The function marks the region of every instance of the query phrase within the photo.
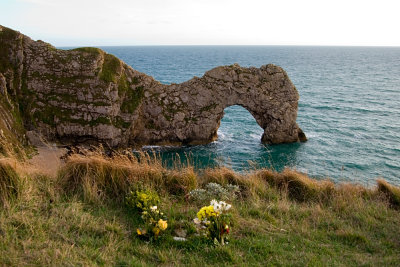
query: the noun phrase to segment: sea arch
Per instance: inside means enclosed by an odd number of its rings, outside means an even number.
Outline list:
[[[148,94],[148,98],[144,100],[143,112],[144,118],[143,127],[133,140],[140,143],[162,143],[166,140],[172,143],[194,144],[205,143],[215,140],[220,122],[224,114],[224,109],[230,106],[239,105],[249,111],[260,127],[264,130],[261,141],[268,144],[275,144],[305,141],[306,137],[296,122],[299,95],[295,87],[283,69],[271,64],[256,68],[243,68],[235,64],[230,66],[217,67],[207,72],[200,78],[196,77],[181,84],[161,85]]]
[[[102,144],[112,147],[122,147],[140,144],[158,144],[167,143],[186,144],[207,143],[214,139],[225,108],[232,105],[241,105],[249,111],[263,129],[262,142],[272,144],[302,141],[307,139],[296,123],[299,94],[283,69],[271,64],[255,68],[241,67],[237,64],[218,67],[206,72],[202,77],[196,77],[180,84],[162,84],[150,76],[135,70],[117,58],[97,48],[80,48],[69,50],[59,50],[47,43],[33,40],[16,31],[0,26],[1,33],[0,46],[4,52],[0,59],[1,70],[0,77],[0,97],[4,98],[10,107],[19,107],[23,123],[22,127],[36,132],[51,141],[56,141],[67,144],[84,143]]]

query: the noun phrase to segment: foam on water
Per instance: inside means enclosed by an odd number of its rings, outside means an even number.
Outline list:
[[[383,177],[395,184],[400,184],[400,48],[348,47],[321,47],[247,46],[172,46],[170,47],[103,47],[103,49],[119,57],[136,69],[150,75],[164,83],[179,83],[196,76],[202,76],[204,72],[219,65],[229,65],[236,62],[243,66],[260,66],[271,62],[284,68],[299,91],[300,97],[297,121],[310,140],[305,143],[265,146],[259,143],[263,131],[245,109],[235,106],[227,108],[218,133],[219,140],[208,145],[177,148],[157,148],[166,160],[177,154],[182,158],[189,153],[199,168],[220,164],[227,164],[238,170],[250,167],[249,160],[261,167],[266,166],[281,170],[287,166],[306,172],[315,177],[330,177],[337,181],[349,181],[372,185],[377,177]]]

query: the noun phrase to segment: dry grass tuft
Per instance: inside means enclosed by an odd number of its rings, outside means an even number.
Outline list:
[[[163,184],[167,192],[174,195],[185,195],[196,188],[198,184],[198,179],[193,167],[187,167],[177,170],[172,170],[164,171]]]
[[[294,170],[286,169],[279,173],[269,170],[261,170],[259,174],[267,183],[282,190],[287,192],[290,198],[303,202],[306,201],[319,201],[324,202],[329,201],[332,197],[335,190],[334,184],[330,181],[325,180],[323,181],[318,181],[310,178],[306,175]]]
[[[17,199],[21,194],[23,186],[23,180],[21,176],[17,172],[17,168],[16,163],[9,159],[0,159],[0,204],[4,207],[9,206],[10,202]]]
[[[383,195],[359,185],[346,184],[334,185],[331,181],[325,180],[320,181],[311,178],[306,175],[294,170],[286,169],[279,173],[268,168],[241,174],[225,167],[219,167],[205,170],[201,175],[196,172],[192,166],[177,165],[174,169],[169,169],[163,166],[162,162],[157,156],[141,153],[134,155],[130,153],[114,153],[112,157],[107,156],[100,150],[86,155],[72,154],[59,172],[57,182],[58,186],[62,188],[65,193],[81,195],[87,201],[100,202],[106,199],[122,199],[131,190],[139,186],[151,187],[163,194],[169,194],[182,197],[186,195],[192,190],[212,182],[224,185],[231,184],[239,186],[242,198],[261,199],[277,199],[276,188],[285,196],[299,202],[317,202],[324,205],[331,205],[340,210],[345,209],[351,203],[361,202],[365,200],[374,198],[381,199]],[[400,189],[390,185],[383,180],[378,180],[378,191],[383,192],[393,207],[400,207]]]
[[[102,201],[107,198],[114,199],[120,199],[124,197],[129,190],[138,185],[143,185],[152,187],[161,192],[162,191],[176,195],[184,195],[197,187],[197,176],[192,167],[188,167],[177,170],[171,170],[163,167],[161,161],[157,157],[144,153],[140,153],[137,157],[127,153],[116,153],[110,158],[99,152],[84,156],[76,154],[70,156],[66,163],[61,169],[58,175],[58,184],[66,193],[73,194],[79,194],[83,196],[85,200],[96,202]]]
[[[335,190],[334,184],[330,181],[325,180],[319,181],[312,179],[306,175],[293,170],[285,169],[281,174],[286,185],[290,197],[299,201],[320,201],[324,202],[328,200],[332,197]]]
[[[203,176],[203,180],[204,184],[211,183],[211,182],[218,183],[222,185],[232,184],[235,185],[241,186],[245,186],[246,182],[244,177],[241,175],[226,167],[220,167],[218,168],[206,169]]]
[[[3,130],[2,129],[1,124],[0,126],[0,158],[11,158],[23,161],[27,159],[27,153],[31,153],[32,148],[30,147],[25,147],[20,144],[18,140],[14,137],[10,137],[9,135],[5,135]],[[1,119],[0,122],[1,123]]]
[[[389,183],[382,179],[378,179],[377,182],[377,190],[385,195],[389,202],[391,206],[395,207],[396,208],[400,208],[400,188],[396,186],[390,185]]]
[[[118,198],[125,195],[138,176],[146,175],[146,172],[141,168],[133,168],[132,160],[127,157],[124,158],[121,156],[108,160],[100,154],[85,156],[74,154],[68,160],[65,165],[61,169],[58,175],[58,183],[65,192],[72,194],[82,194],[85,200],[94,202],[98,202],[107,197],[114,198]]]
[[[363,186],[358,184],[343,183],[336,185],[335,192],[335,197],[340,199],[343,201],[352,202],[357,200],[358,199],[366,199],[371,198],[375,196],[374,191]]]

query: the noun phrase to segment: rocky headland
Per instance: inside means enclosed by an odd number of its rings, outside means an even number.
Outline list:
[[[136,71],[116,57],[96,48],[80,48],[69,50],[60,50],[43,41],[34,41],[28,37],[14,30],[0,26],[0,136],[11,141],[24,143],[26,131],[40,134],[47,139],[65,144],[101,144],[111,147],[122,147],[147,144],[193,144],[206,143],[214,140],[225,108],[232,105],[240,105],[248,110],[264,130],[261,142],[271,144],[305,141],[306,137],[296,122],[299,94],[283,68],[271,64],[256,68],[244,68],[236,64],[218,67],[206,72],[202,78],[196,77],[184,83],[167,85],[162,84],[146,74]]]

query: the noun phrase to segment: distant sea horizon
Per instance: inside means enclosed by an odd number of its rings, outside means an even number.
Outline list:
[[[219,137],[217,141],[206,145],[186,147],[153,147],[149,148],[160,153],[167,164],[178,157],[183,162],[187,154],[198,169],[220,165],[225,165],[238,171],[266,167],[280,171],[286,167],[296,169],[318,179],[330,178],[336,182],[349,182],[372,186],[379,176],[394,184],[400,185],[400,47],[392,46],[330,46],[278,45],[154,45],[148,46],[136,45],[134,46],[98,46],[103,50],[116,56],[137,70],[152,76],[159,81],[167,84],[184,82],[196,76],[200,77],[206,71],[218,66],[236,64],[259,67],[270,63],[278,65],[285,69],[298,91],[300,96],[297,122],[307,135],[309,142],[268,146],[260,143],[262,131],[248,111],[239,106],[227,107],[218,132]],[[58,47],[62,49],[68,49],[76,47]]]

